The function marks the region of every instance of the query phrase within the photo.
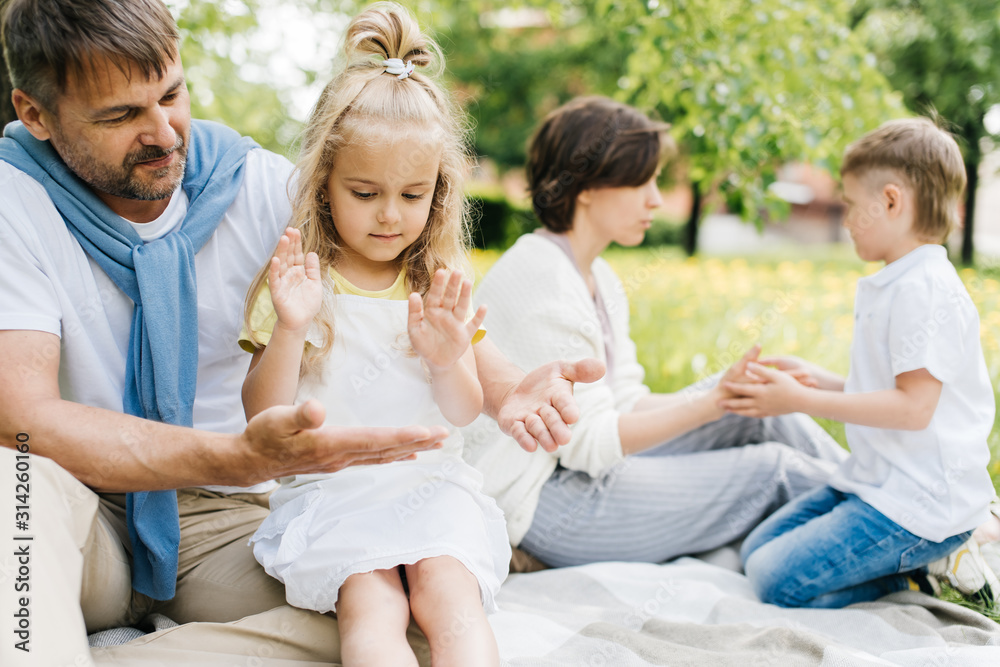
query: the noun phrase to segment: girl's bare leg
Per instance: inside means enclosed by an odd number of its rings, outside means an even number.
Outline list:
[[[406,639],[406,632],[410,618],[408,602],[397,568],[349,576],[340,589],[336,608],[341,637],[342,661],[345,667],[356,665],[396,667],[417,667],[417,660]]]
[[[423,559],[405,568],[410,591],[410,606],[415,620],[428,639],[431,651],[431,660],[434,667],[495,667],[499,665],[499,653],[495,637],[483,609],[477,579],[456,559],[446,556]]]

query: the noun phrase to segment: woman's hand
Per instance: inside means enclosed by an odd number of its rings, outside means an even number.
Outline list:
[[[305,330],[322,307],[323,289],[317,253],[311,252],[304,255],[301,240],[301,232],[297,229],[289,227],[279,241],[277,249],[270,263],[268,280],[273,307],[277,317],[277,326],[292,331]]]
[[[730,366],[723,375],[716,386],[708,392],[713,402],[717,403],[723,399],[736,397],[733,393],[726,388],[727,383],[739,383],[752,382],[753,378],[747,374],[747,367],[749,363],[757,361],[762,347],[758,344],[756,344],[746,352],[743,357]]]
[[[471,301],[472,284],[457,270],[450,273],[441,268],[435,274],[430,288],[422,301],[419,294],[413,293],[409,298],[408,331],[412,347],[433,371],[450,367],[460,359],[485,318],[486,306],[481,306],[473,318],[465,323]]]

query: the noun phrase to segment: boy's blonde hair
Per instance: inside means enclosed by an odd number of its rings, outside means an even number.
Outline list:
[[[840,172],[842,177],[850,172],[860,179],[877,170],[886,170],[898,175],[912,191],[915,201],[914,232],[920,237],[935,242],[943,242],[952,229],[959,225],[959,204],[966,186],[966,172],[960,149],[952,136],[926,117],[891,120],[847,147]]]
[[[425,294],[436,270],[442,268],[467,270],[468,227],[463,182],[468,159],[466,143],[467,126],[461,113],[435,79],[444,69],[437,45],[421,31],[414,17],[404,7],[392,2],[378,2],[353,19],[347,29],[339,71],[323,91],[304,130],[299,158],[295,172],[297,182],[292,199],[292,226],[301,229],[304,251],[318,253],[325,290],[331,293],[333,286],[328,270],[344,253],[330,208],[326,186],[341,148],[349,144],[390,142],[409,133],[429,139],[422,144],[442,153],[428,220],[419,238],[399,256],[409,290]],[[326,299],[316,320],[325,336],[322,348],[308,347],[303,359],[303,372],[316,371],[333,344],[334,324],[330,299]],[[252,282],[245,305],[245,321],[254,346],[263,347],[250,327],[251,308],[269,273],[266,264]],[[411,60],[416,69],[404,80],[386,72],[385,59]]]

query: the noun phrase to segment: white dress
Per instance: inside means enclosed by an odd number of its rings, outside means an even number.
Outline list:
[[[433,400],[429,379],[419,359],[411,352],[406,334],[408,302],[343,294],[335,295],[335,343],[320,376],[300,381],[296,404],[315,397],[327,408],[326,425],[367,426],[445,425],[451,432],[442,449],[419,453],[416,460],[349,468],[330,474],[283,477],[281,487],[271,496],[271,513],[251,539],[255,556],[269,574],[285,584],[287,601],[294,606],[325,612],[335,609],[339,588],[349,575],[413,563],[432,556],[450,555],[460,561],[478,579],[483,605],[488,613],[495,611],[494,597],[507,575],[510,553],[503,515],[494,500],[481,492],[482,475],[461,459],[462,441],[458,429],[448,423]],[[318,342],[311,331],[310,341]]]

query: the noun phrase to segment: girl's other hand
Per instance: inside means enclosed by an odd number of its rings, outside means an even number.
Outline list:
[[[277,317],[277,326],[293,331],[299,331],[307,328],[321,308],[323,296],[323,290],[318,257],[314,252],[303,254],[300,230],[289,227],[279,241],[277,249],[271,261],[268,279],[272,303]]]
[[[472,284],[458,270],[450,272],[441,268],[435,274],[430,288],[422,300],[417,292],[410,295],[409,302],[408,332],[413,348],[432,369],[443,369],[451,366],[461,358],[485,318],[486,306],[481,306],[472,319],[466,322],[471,300]]]

